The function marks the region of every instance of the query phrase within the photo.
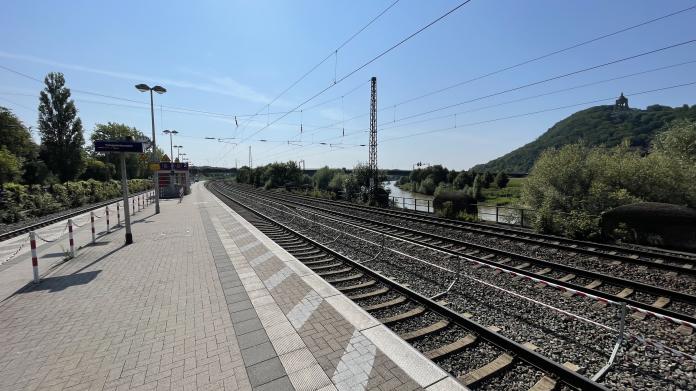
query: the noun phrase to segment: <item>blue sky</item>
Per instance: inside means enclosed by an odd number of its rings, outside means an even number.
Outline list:
[[[88,137],[95,123],[121,122],[151,134],[148,97],[134,89],[135,83],[162,84],[169,92],[155,97],[158,140],[165,151],[170,147],[161,130],[174,129],[181,133],[175,138],[194,164],[233,167],[247,163],[248,145],[252,146],[254,165],[276,161],[305,159],[307,168],[323,166],[348,167],[367,160],[368,148],[354,145],[368,144],[370,76],[378,77],[379,165],[383,168],[409,168],[418,161],[462,169],[492,159],[533,140],[559,120],[576,111],[599,103],[585,104],[507,120],[486,121],[601,99],[613,99],[622,91],[628,94],[696,81],[696,42],[584,73],[413,118],[406,117],[588,67],[696,38],[696,9],[422,99],[403,104],[408,99],[694,5],[694,1],[562,1],[474,0],[438,23],[304,105],[301,113],[273,114],[288,111],[450,9],[460,2],[402,0],[302,81],[267,108],[268,103],[394,1],[185,1],[111,2],[75,1],[58,3],[6,0],[0,20],[0,32],[5,39],[0,50],[0,65],[42,80],[47,71],[63,71],[69,88],[137,101],[132,102],[72,91]],[[13,110],[27,125],[35,126],[40,83],[0,69],[0,104]],[[693,85],[629,97],[631,106],[695,104]],[[675,64],[679,66],[508,104],[502,103]],[[240,138],[240,146],[203,138]],[[222,114],[183,112],[175,107]],[[432,134],[427,131],[454,128]]]

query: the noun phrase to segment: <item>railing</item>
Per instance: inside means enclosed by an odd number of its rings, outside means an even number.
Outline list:
[[[485,205],[477,204],[477,216],[480,220],[524,227],[531,227],[532,223],[532,219],[535,213],[535,210],[516,207],[489,205]]]
[[[392,196],[390,202],[391,207],[421,211],[429,213],[434,213],[434,209],[431,199],[422,199],[406,197],[402,197]]]

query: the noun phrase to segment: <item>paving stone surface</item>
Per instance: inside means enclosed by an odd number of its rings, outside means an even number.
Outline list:
[[[197,184],[181,205],[173,201],[162,201],[162,214],[150,216],[133,226],[134,245],[123,246],[122,231],[102,237],[97,245],[89,247],[45,277],[39,285],[28,285],[25,289],[0,303],[0,390],[155,390],[159,389],[198,390],[334,390],[389,389],[413,390],[452,380],[405,345],[400,345],[386,329],[348,302],[342,296]],[[404,371],[395,361],[405,361],[410,367]],[[388,340],[400,346],[384,345]]]

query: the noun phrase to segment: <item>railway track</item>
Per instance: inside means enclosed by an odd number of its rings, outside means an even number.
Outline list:
[[[445,302],[431,299],[345,255],[337,252],[280,222],[249,205],[241,202],[228,190],[217,185],[205,185],[224,202],[315,272],[369,312],[432,360],[441,364],[467,386],[476,389],[527,389],[539,391],[557,389],[607,389],[601,385],[576,372],[572,368],[558,363],[536,352],[533,343],[520,344],[491,329],[474,322],[466,316],[447,307]]]
[[[57,215],[35,222],[4,232],[0,233],[0,242],[11,239],[34,230],[53,224],[60,221],[80,215],[84,213],[92,211],[122,200],[122,197],[120,197],[87,206],[87,207],[71,209]],[[128,195],[131,197],[139,196],[148,192],[147,191],[137,193]]]
[[[254,192],[254,196],[290,204],[297,208],[306,208],[343,223],[370,229],[376,234],[395,238],[426,247],[444,253],[472,259],[480,263],[527,276],[541,278],[548,282],[591,295],[617,302],[623,302],[630,306],[642,310],[696,324],[696,297],[690,294],[579,268],[535,258],[424,231],[387,223],[377,220],[301,203],[291,199],[270,194],[261,194]],[[634,317],[644,317],[645,313],[637,312]]]
[[[342,201],[329,201],[313,197],[295,194],[286,195],[312,203],[344,208],[359,211],[368,211],[373,214],[390,217],[397,217],[404,220],[430,224],[444,228],[491,236],[508,240],[513,240],[529,244],[566,250],[610,259],[633,264],[656,267],[688,274],[696,275],[696,255],[681,252],[637,246],[633,247],[585,241],[537,233],[529,231],[481,223],[464,222],[439,217],[419,212],[373,207]]]

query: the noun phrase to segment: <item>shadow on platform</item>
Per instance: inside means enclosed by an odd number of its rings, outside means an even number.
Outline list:
[[[52,292],[61,291],[71,286],[84,285],[89,283],[97,277],[101,270],[91,271],[82,273],[78,273],[62,276],[48,277],[41,280],[39,284],[35,284],[31,283],[26,286],[26,289],[20,290],[20,294],[45,290]]]

